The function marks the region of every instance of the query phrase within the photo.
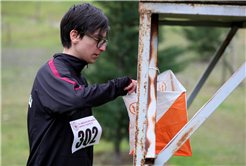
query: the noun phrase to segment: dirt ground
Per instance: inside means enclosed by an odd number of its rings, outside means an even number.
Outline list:
[[[104,165],[111,166],[115,165],[114,162],[114,155],[113,151],[104,151],[102,152],[98,152],[94,153],[94,158],[93,165],[95,166],[99,166],[103,165],[104,166]],[[121,164],[122,166],[125,165],[133,165],[133,156],[131,155],[129,155],[129,151],[122,151],[121,154]]]
[[[114,166],[117,164],[114,164],[114,155],[113,151],[101,151],[103,152],[98,152],[94,153],[94,157],[93,166]],[[133,155],[129,155],[129,151],[121,151],[121,162],[120,166],[132,166],[133,164]],[[173,165],[168,162],[164,164],[166,165],[164,166],[171,166]]]

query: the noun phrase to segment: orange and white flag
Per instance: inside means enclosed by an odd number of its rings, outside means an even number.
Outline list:
[[[157,76],[157,99],[156,122],[156,154],[158,154],[180,130],[188,121],[186,102],[186,90],[183,86],[177,79],[171,70],[167,70]],[[136,114],[136,109],[137,95],[135,92],[130,95],[123,96],[123,99],[127,108],[130,121],[129,128],[129,134],[130,154],[134,153],[135,128]],[[174,155],[181,156],[192,156],[192,153],[189,138],[180,148]]]

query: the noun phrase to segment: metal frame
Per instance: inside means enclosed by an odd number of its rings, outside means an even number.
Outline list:
[[[246,6],[235,3],[229,3],[212,4],[212,0],[208,3],[198,3],[194,2],[190,3],[185,3],[159,2],[145,2],[141,1],[139,4],[140,22],[138,62],[138,78],[137,97],[135,138],[134,159],[133,164],[142,166],[148,164],[163,165],[182,145],[207,118],[219,105],[215,103],[221,103],[245,77],[245,62],[240,68],[221,88],[197,113],[169,143],[156,158],[155,153],[155,128],[156,106],[156,90],[157,66],[158,25],[164,25],[198,26],[221,27],[232,27],[226,38],[215,53],[209,65],[197,83],[187,101],[188,105],[189,106],[199,91],[231,40],[239,28],[246,28]],[[228,85],[230,85],[230,90],[228,90]]]
[[[150,13],[141,13],[140,16],[140,25],[141,23],[140,31],[140,35],[138,63],[138,84],[137,93],[142,95],[138,95],[136,106],[136,110],[141,110],[136,115],[136,123],[135,134],[136,142],[135,140],[134,159],[134,165],[141,163],[145,163],[145,157],[147,163],[153,164],[155,157],[155,135],[156,105],[156,90],[155,86],[157,81],[157,55],[158,33],[158,15],[152,15],[152,17]],[[146,153],[145,146],[148,153]],[[146,124],[146,128],[144,125],[141,124]]]
[[[144,160],[145,154],[145,139],[146,129],[145,131],[146,117],[147,102],[148,92],[148,69],[149,65],[148,61],[149,57],[149,51],[150,43],[150,27],[149,29],[151,23],[150,21],[151,17],[151,13],[147,13],[143,14],[140,14],[140,25],[141,23],[139,34],[139,43],[138,64],[138,76],[137,81],[138,79],[137,90],[137,94],[142,94],[137,96],[136,111],[136,119],[135,138],[134,159],[134,165],[143,165],[145,162],[145,158]]]
[[[238,27],[237,26],[233,26],[228,34],[226,38],[222,43],[215,53],[209,64],[207,68],[200,78],[195,86],[188,97],[187,102],[187,108],[189,108],[189,107],[196,96],[200,90],[204,83],[208,77],[219,60],[223,54],[226,48],[229,44],[233,37],[236,33],[238,29]]]
[[[228,22],[212,21],[205,21],[207,20],[200,22],[202,21],[176,21],[164,20],[160,20],[159,23],[159,25],[163,25],[176,26],[189,26],[204,27],[204,26],[207,27],[232,27],[234,25],[238,26],[239,28],[243,28],[243,26],[246,26],[241,22]]]
[[[244,64],[239,67],[239,68],[222,86],[201,108],[190,120],[174,137],[163,149],[159,154],[156,159],[155,164],[155,166],[159,166],[162,165],[168,161],[171,157],[185,142],[203,123],[216,109],[230,94],[246,77],[246,62],[244,62]]]

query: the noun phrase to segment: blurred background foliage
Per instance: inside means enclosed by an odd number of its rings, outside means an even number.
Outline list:
[[[1,165],[25,165],[29,152],[26,122],[28,100],[35,75],[39,68],[57,53],[63,50],[60,40],[59,25],[61,19],[71,5],[81,3],[76,1],[4,1],[1,4],[1,76],[2,80],[1,137]],[[196,131],[191,138],[193,157],[172,157],[167,164],[174,165],[245,165],[245,94],[244,85],[240,85],[232,94],[218,109],[210,119],[206,121],[200,130]],[[102,9],[109,20],[111,29],[109,33],[109,43],[106,52],[102,53],[94,65],[90,65],[81,72],[87,79],[90,84],[104,83],[111,79],[127,75],[134,79],[137,79],[137,66],[139,19],[138,1],[91,1],[95,6]],[[160,72],[171,69],[189,93],[200,75],[205,69],[208,62],[226,35],[229,29],[221,28],[207,28],[179,27],[159,26],[158,65]],[[131,165],[133,157],[128,155],[129,148],[128,141],[128,132],[129,118],[123,101],[120,96],[114,101],[94,109],[93,113],[100,123],[103,129],[103,134],[100,144],[95,146],[95,154],[94,161],[95,165]],[[231,72],[225,65],[237,54],[237,60],[231,68],[235,71],[245,60],[245,30],[239,30],[240,36],[236,36],[231,46],[226,50],[225,55],[219,63],[201,91],[200,96],[195,99],[189,110],[189,118],[214,94],[225,80],[230,76]]]

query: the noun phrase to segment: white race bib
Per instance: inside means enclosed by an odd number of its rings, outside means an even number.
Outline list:
[[[101,136],[102,130],[101,126],[100,125],[96,119],[95,120],[94,116],[91,116],[87,117],[76,120],[70,122],[70,125],[74,135],[74,140],[72,146],[72,153],[73,153],[78,150],[92,145],[98,144]]]

